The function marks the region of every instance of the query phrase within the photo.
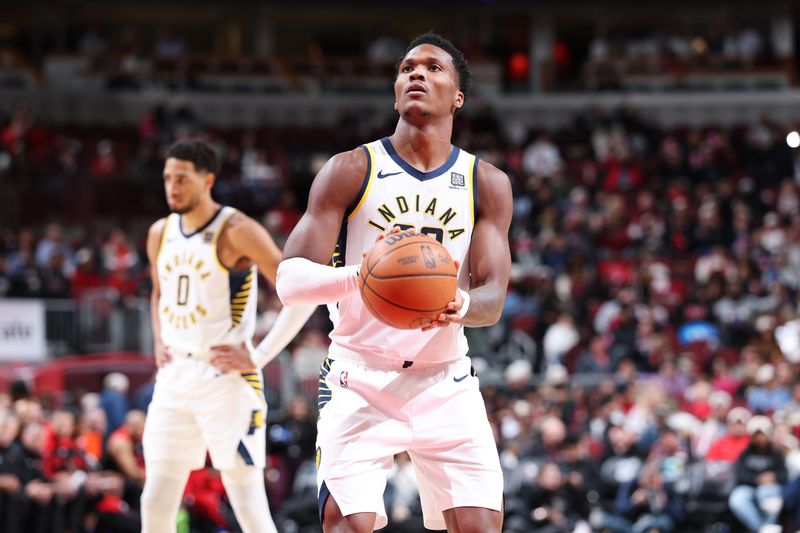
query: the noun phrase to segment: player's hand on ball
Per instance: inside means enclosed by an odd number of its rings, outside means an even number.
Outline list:
[[[215,346],[210,349],[214,355],[210,362],[217,370],[223,373],[230,371],[247,372],[254,371],[255,367],[250,356],[250,352],[245,344],[242,342],[239,346],[229,345]]]
[[[395,226],[389,229],[378,235],[375,241],[376,243],[384,239],[390,235],[399,233],[403,230],[397,226]],[[362,259],[365,258],[368,252],[362,252]]]
[[[451,324],[455,324],[457,325],[462,323],[462,317],[460,313],[464,303],[464,299],[459,290],[457,290],[454,299],[447,306],[446,310],[442,313],[440,313],[436,319],[426,324],[421,327],[422,331],[427,331],[437,327],[445,327]],[[456,270],[457,272],[460,266],[458,261],[454,261]]]
[[[154,347],[156,367],[161,368],[168,364],[172,359],[172,357],[167,346],[165,346],[161,341],[157,341]]]

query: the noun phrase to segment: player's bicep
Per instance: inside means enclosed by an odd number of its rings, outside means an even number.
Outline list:
[[[237,256],[246,257],[258,266],[259,272],[274,286],[277,268],[281,258],[281,252],[267,230],[253,219],[243,218],[241,222],[230,228],[226,237],[234,248]]]
[[[510,275],[511,259],[508,237],[513,207],[513,202],[510,183],[506,175],[494,167],[482,162],[487,168],[479,174],[479,213],[473,233],[470,250],[470,262],[471,286],[481,286],[489,283],[497,285],[498,289],[505,290]]]
[[[364,179],[367,168],[367,160],[361,148],[334,157],[322,168],[316,177],[310,191],[307,210],[289,237],[284,249],[283,258],[303,257],[318,263],[327,264],[334,250],[346,210],[356,197]]]

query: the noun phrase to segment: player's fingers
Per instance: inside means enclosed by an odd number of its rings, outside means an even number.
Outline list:
[[[454,260],[454,263],[456,271],[458,271],[460,267],[460,261],[456,260]]]
[[[232,349],[230,346],[226,345],[223,345],[219,346],[214,346],[211,348],[211,352],[218,355],[228,354],[231,353]]]

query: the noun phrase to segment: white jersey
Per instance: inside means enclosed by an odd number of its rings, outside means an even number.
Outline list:
[[[460,264],[459,286],[465,289],[469,286],[467,260],[477,209],[477,195],[476,178],[478,158],[454,146],[447,161],[438,168],[429,172],[418,171],[401,158],[388,139],[384,138],[362,146],[369,160],[367,172],[358,197],[346,212],[333,261],[334,266],[361,264],[363,253],[371,248],[380,234],[393,226],[415,230],[433,237],[440,241]],[[426,332],[392,328],[375,319],[365,307],[359,293],[355,293],[328,307],[334,327],[330,335],[332,342],[330,350],[331,357],[378,358],[407,361],[434,362],[451,361],[465,355],[468,349],[462,326],[438,328]]]
[[[234,208],[223,206],[206,225],[188,235],[183,232],[180,214],[173,213],[167,217],[157,258],[157,272],[160,286],[159,313],[162,342],[176,354],[207,360],[210,355],[210,348],[217,345],[250,343],[255,329],[257,289],[257,269],[255,265],[245,270],[229,270],[218,260],[217,249],[220,236],[230,218],[238,211]]]

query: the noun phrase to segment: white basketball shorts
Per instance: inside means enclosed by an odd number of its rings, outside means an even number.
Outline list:
[[[158,370],[152,401],[148,409],[143,438],[145,463],[164,460],[191,464],[193,469],[203,468],[207,451],[215,468],[221,470],[232,468],[242,463],[260,468],[265,466],[266,444],[265,438],[266,410],[261,372],[242,374],[235,372],[220,374],[206,361],[175,356],[170,363]]]
[[[456,507],[481,507],[500,511],[502,507],[503,479],[496,446],[476,377],[467,356],[454,362],[423,366],[415,364],[402,369],[402,363],[387,368],[341,359],[325,359],[320,372],[317,450],[319,504],[321,516],[327,496],[333,496],[344,516],[361,512],[377,513],[376,530],[388,524],[383,497],[387,477],[396,454],[407,451],[414,465],[419,487],[425,527],[432,529],[446,529],[442,511]]]

